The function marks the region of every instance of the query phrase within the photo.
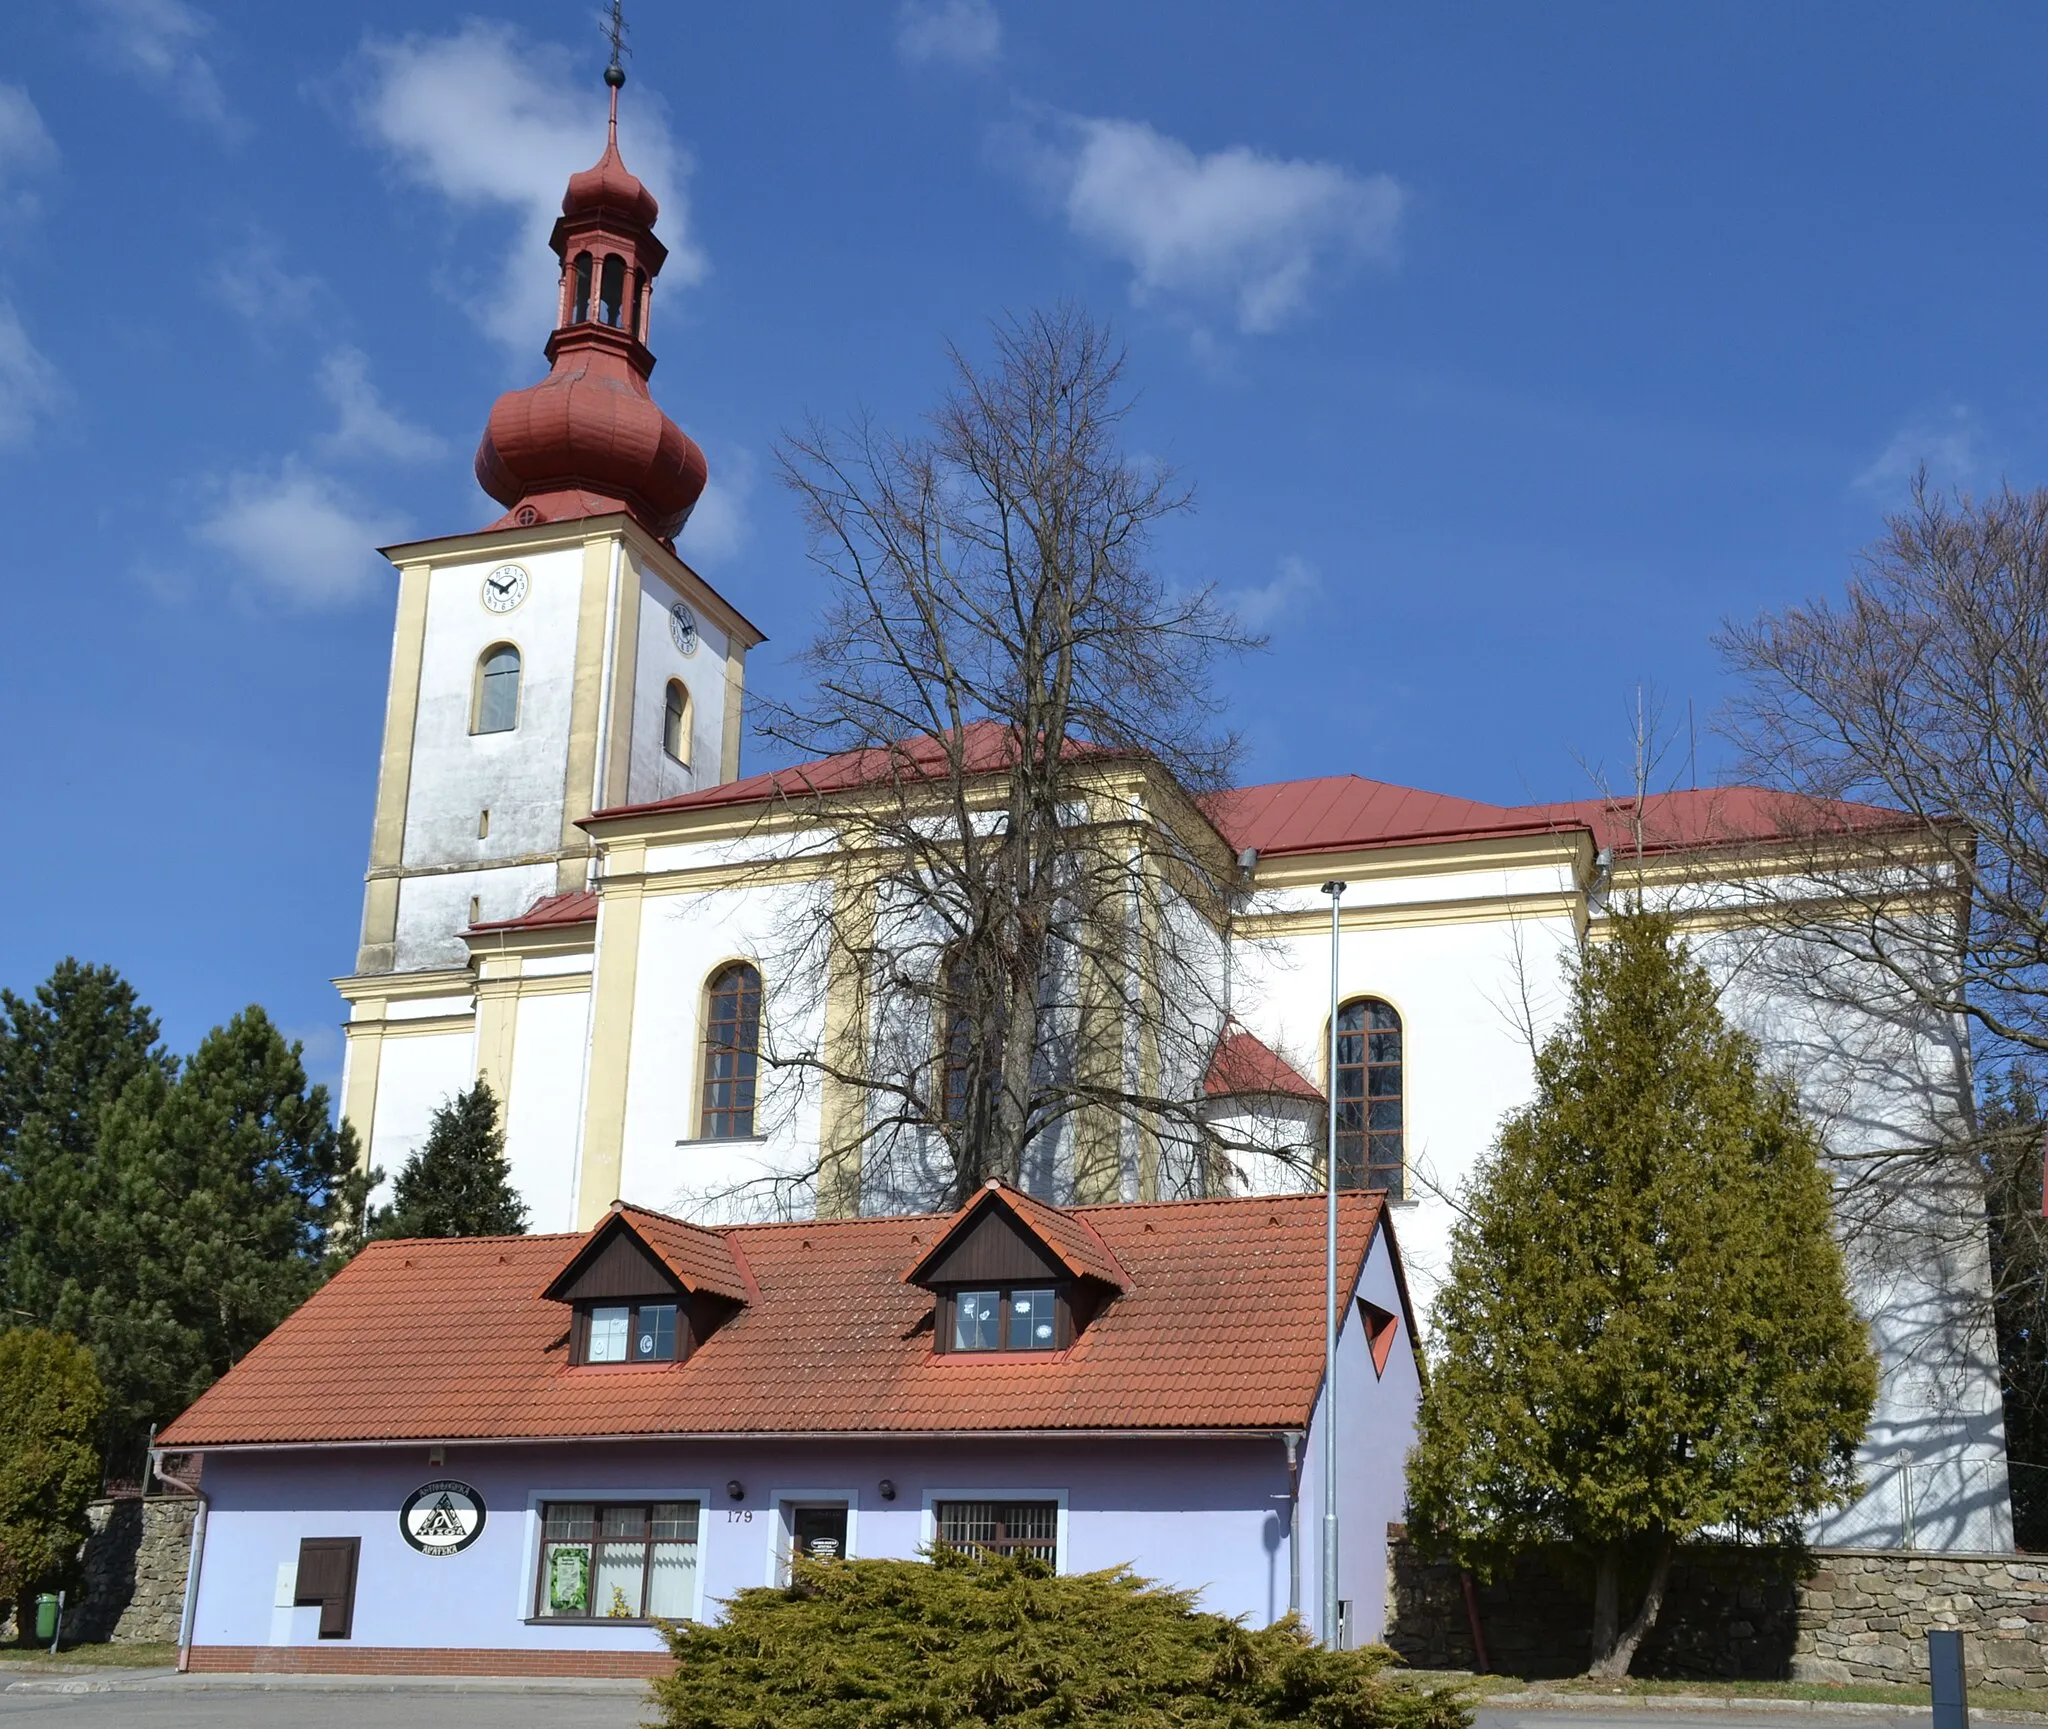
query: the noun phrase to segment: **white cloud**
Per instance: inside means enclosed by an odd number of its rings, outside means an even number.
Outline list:
[[[319,448],[331,456],[381,456],[398,462],[425,461],[442,455],[446,447],[443,439],[387,408],[368,377],[368,358],[358,349],[343,346],[326,355],[318,372],[318,387],[337,412],[337,426],[317,441]]]
[[[36,214],[38,206],[34,193],[24,184],[50,170],[57,160],[58,150],[28,92],[22,86],[0,83],[0,219],[26,219]]]
[[[1974,415],[1965,405],[1956,404],[1942,416],[1915,420],[1902,427],[1872,462],[1851,482],[1856,489],[1890,502],[1903,501],[1917,472],[1924,466],[1931,483],[1945,489],[1966,485],[1980,472],[1979,431]]]
[[[473,20],[453,35],[364,43],[356,114],[367,136],[385,149],[402,175],[461,209],[512,213],[518,229],[492,288],[476,304],[475,316],[489,335],[524,355],[538,349],[554,321],[559,270],[546,245],[568,177],[596,161],[605,145],[603,86],[576,72],[566,49],[530,42],[505,25]],[[673,142],[653,99],[635,90],[621,103],[621,154],[662,203],[660,230],[670,252],[661,283],[668,290],[701,281],[709,266],[690,234],[685,190],[691,162]]]
[[[677,541],[678,551],[690,564],[712,567],[736,556],[752,536],[750,505],[758,469],[753,456],[742,448],[722,452],[719,461],[712,466],[711,478]]]
[[[270,331],[312,320],[317,302],[326,290],[318,276],[293,274],[284,267],[276,239],[260,231],[253,231],[216,264],[208,280],[213,291],[230,308],[261,330]]]
[[[197,46],[215,30],[213,18],[180,0],[88,0],[99,21],[97,42],[131,73],[168,94],[179,111],[190,118],[232,133],[240,129],[229,113],[219,78]]]
[[[0,448],[17,447],[28,442],[40,424],[58,412],[68,400],[68,392],[55,366],[37,349],[12,304],[0,298]]]
[[[965,66],[988,65],[998,57],[1001,47],[1001,21],[991,0],[904,0],[897,13],[896,45],[899,56],[910,66],[942,62]]]
[[[1246,629],[1255,633],[1266,631],[1289,614],[1320,587],[1320,574],[1312,564],[1296,555],[1286,555],[1278,561],[1275,575],[1265,583],[1250,587],[1224,590],[1219,597]]]
[[[1406,194],[1397,182],[1386,174],[1361,175],[1335,163],[1279,158],[1239,144],[1205,155],[1139,121],[1055,115],[1025,143],[1027,164],[1055,199],[1075,234],[1131,267],[1134,302],[1176,301],[1195,309],[1225,307],[1241,332],[1271,332],[1303,307],[1317,274],[1355,260],[1392,262]]]
[[[274,472],[244,471],[228,478],[218,505],[194,530],[196,539],[225,553],[248,583],[311,609],[343,606],[372,593],[387,568],[373,549],[403,533],[403,522],[375,512],[332,478],[307,469],[289,456]]]

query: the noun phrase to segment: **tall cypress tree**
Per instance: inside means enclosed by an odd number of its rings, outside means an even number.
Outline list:
[[[1622,1675],[1657,1613],[1675,1544],[1708,1531],[1791,1539],[1805,1519],[1854,1495],[1854,1454],[1876,1393],[1875,1357],[1847,1293],[1819,1140],[1788,1086],[1764,1073],[1755,1044],[1721,1019],[1713,984],[1662,916],[1626,911],[1578,963],[1569,1019],[1538,1053],[1536,1100],[1508,1118],[1469,1188],[1433,1321],[1436,1338],[1409,1475],[1412,1516],[1423,1539],[1482,1569],[1538,1544],[1571,1544],[1594,1564],[1593,1672]],[[1649,1581],[1627,1626],[1620,1621],[1623,1578]]]
[[[427,1139],[396,1179],[392,1205],[379,1216],[373,1230],[377,1237],[455,1237],[522,1234],[528,1229],[528,1210],[512,1186],[495,1095],[482,1079],[435,1112]]]

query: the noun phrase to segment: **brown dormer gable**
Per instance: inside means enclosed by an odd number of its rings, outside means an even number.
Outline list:
[[[972,1282],[1044,1278],[1093,1282],[1111,1293],[1129,1289],[1130,1275],[1092,1227],[1072,1213],[1050,1206],[993,1178],[954,1215],[931,1249],[903,1274],[903,1282],[926,1288]]]
[[[744,1306],[755,1293],[733,1248],[721,1233],[618,1202],[612,1211],[589,1232],[540,1293],[544,1300],[569,1303],[675,1294],[711,1296]]]

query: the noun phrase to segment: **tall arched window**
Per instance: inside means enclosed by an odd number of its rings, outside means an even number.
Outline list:
[[[573,300],[569,321],[572,325],[589,319],[593,267],[590,253],[586,251],[576,255],[573,268]]]
[[[1404,1197],[1403,1076],[1402,1028],[1399,1014],[1385,1001],[1368,997],[1345,1002],[1338,1012],[1335,1075],[1337,1174],[1340,1188],[1385,1189],[1393,1199]]]
[[[689,761],[691,725],[691,709],[689,693],[680,679],[671,679],[666,688],[663,724],[663,750],[675,761],[687,765]]]
[[[762,988],[760,973],[746,962],[731,962],[714,974],[706,990],[704,1060],[700,1134],[705,1139],[748,1138],[754,1135]]]
[[[622,319],[625,277],[625,262],[621,256],[615,253],[605,258],[600,277],[600,313],[603,324],[614,327],[620,326]]]
[[[521,656],[515,646],[500,643],[487,650],[479,662],[472,731],[479,734],[512,731],[517,725],[520,697]]]

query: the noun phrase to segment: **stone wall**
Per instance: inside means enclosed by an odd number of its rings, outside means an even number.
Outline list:
[[[181,1495],[160,1495],[142,1499],[97,1500],[88,1507],[90,1533],[79,1556],[85,1584],[82,1600],[66,1609],[64,1635],[67,1641],[131,1643],[174,1643],[179,1635],[196,1499]]]
[[[1925,1684],[1929,1628],[1961,1628],[1973,1684],[2048,1690],[2048,1557],[1881,1551],[1798,1551],[1701,1545],[1684,1550],[1674,1565],[1666,1602],[1633,1667],[1638,1675],[1674,1678],[1835,1681],[1872,1680]],[[1474,1590],[1490,1668],[1533,1679],[1578,1673],[1586,1666],[1591,1615],[1591,1570],[1565,1550],[1533,1554],[1522,1566]],[[1402,1534],[1389,1542],[1388,1644],[1419,1668],[1477,1667],[1463,1588],[1456,1568],[1422,1559]]]

